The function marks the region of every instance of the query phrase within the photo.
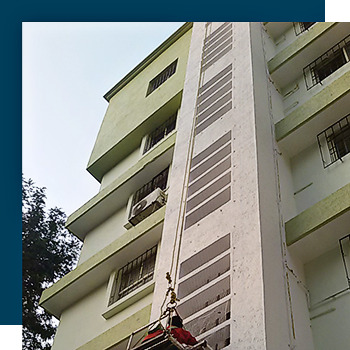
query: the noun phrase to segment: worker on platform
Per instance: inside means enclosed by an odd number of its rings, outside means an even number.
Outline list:
[[[183,329],[183,322],[180,316],[176,315],[172,316],[169,328],[170,328],[170,332],[172,335],[179,343],[189,345],[194,345],[198,343],[198,341],[192,336],[190,332]]]
[[[166,328],[169,329],[171,334],[179,343],[187,345],[194,345],[198,343],[196,339],[191,335],[191,333],[183,329],[183,322],[179,315],[174,315],[169,321],[169,326]],[[159,324],[158,326],[150,330],[149,331],[147,335],[142,341],[142,343],[146,341],[156,337],[164,332],[161,326]]]

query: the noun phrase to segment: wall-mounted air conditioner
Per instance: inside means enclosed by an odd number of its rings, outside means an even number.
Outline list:
[[[166,195],[159,187],[151,193],[133,206],[131,212],[129,216],[129,221],[132,225],[136,225],[165,204],[166,202]]]

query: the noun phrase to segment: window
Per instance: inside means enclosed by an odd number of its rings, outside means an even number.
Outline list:
[[[157,188],[164,190],[166,189],[168,176],[169,168],[167,168],[164,170],[156,176],[149,182],[147,183],[139,189],[138,189],[133,197],[131,208],[132,211],[133,206],[155,190]]]
[[[176,114],[174,114],[163,124],[151,133],[147,138],[143,154],[144,153],[145,153],[153,147],[164,138],[172,131],[175,129],[176,123]]]
[[[157,250],[157,246],[154,246],[138,257],[119,269],[116,278],[110,299],[108,304],[110,305],[129,294],[140,287],[153,279],[156,257]]]
[[[147,96],[155,90],[169,78],[176,72],[177,62],[179,60],[176,60],[167,67],[151,81],[150,81],[146,96]]]
[[[344,237],[339,240],[340,249],[342,257],[342,261],[343,261],[346,278],[348,285],[349,289],[350,287],[350,274],[349,276],[350,270],[350,234]]]
[[[322,81],[349,61],[350,53],[350,35],[344,39],[329,50],[306,67],[304,69],[304,76],[306,84],[308,90]]]
[[[325,168],[337,161],[342,159],[346,154],[350,153],[350,115],[348,115],[343,118],[337,122],[326,129],[317,136],[319,146],[324,167]]]
[[[293,22],[294,29],[297,36],[306,31],[317,22]]]

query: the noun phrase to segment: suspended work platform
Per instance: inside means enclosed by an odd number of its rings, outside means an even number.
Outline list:
[[[204,349],[213,350],[208,344],[206,340],[203,340],[199,342],[187,331],[183,328],[183,322],[176,309],[176,303],[178,300],[174,291],[174,287],[171,286],[172,280],[169,272],[167,272],[166,277],[168,281],[168,288],[162,308],[168,295],[170,294],[170,301],[168,302],[166,310],[162,313],[159,319],[148,324],[131,333],[128,342],[126,350],[206,350]],[[144,331],[148,329],[146,338],[145,334],[135,342],[133,338],[136,334],[140,335],[140,332]],[[174,333],[172,327],[182,330],[182,333]],[[165,326],[160,322],[166,318],[169,318]],[[186,345],[182,343],[191,344],[196,344],[194,345]]]
[[[150,326],[154,325],[154,322],[137,330],[130,335],[128,343],[126,350],[187,350],[203,350],[207,349],[210,350],[214,350],[208,345],[206,339],[192,346],[190,345],[185,345],[178,342],[168,331],[164,329],[163,333],[155,337],[145,341],[141,343],[137,342],[136,344],[132,346],[133,336],[138,333],[144,329],[148,328]]]
[[[207,349],[212,350],[212,348],[207,344],[205,340],[193,346],[180,344],[176,339],[169,334],[163,333],[163,334],[142,343],[130,349],[131,350],[188,350],[198,350]]]

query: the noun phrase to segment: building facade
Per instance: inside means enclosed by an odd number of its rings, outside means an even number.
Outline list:
[[[100,192],[68,218],[66,227],[84,242],[78,267],[45,291],[40,304],[60,320],[52,350],[124,350],[130,333],[158,318],[168,302],[166,272],[170,273],[178,297],[177,308],[187,328],[199,340],[206,339],[213,349],[258,349],[345,350],[350,342],[350,98],[350,23],[291,22],[287,23],[186,23],[105,95],[109,104],[88,164],[88,171],[101,183]]]

